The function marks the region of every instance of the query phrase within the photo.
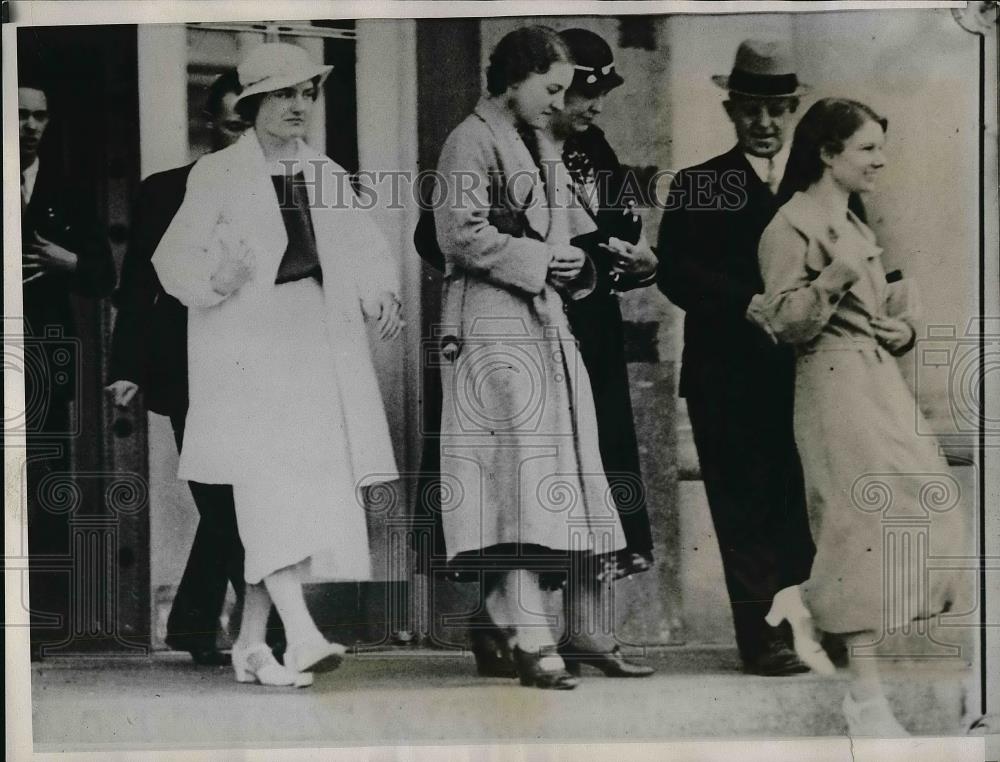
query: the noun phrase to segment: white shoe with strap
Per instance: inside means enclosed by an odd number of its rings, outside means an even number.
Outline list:
[[[298,672],[281,665],[276,659],[265,642],[245,647],[235,646],[232,650],[232,663],[237,681],[243,683],[257,683],[268,686],[299,687],[307,687],[313,684],[313,674],[305,672]]]
[[[794,642],[794,649],[799,658],[815,672],[825,676],[833,676],[836,672],[836,668],[816,637],[816,630],[810,613],[803,603],[798,585],[782,589],[774,597],[771,609],[765,617],[767,624],[773,627],[779,626],[783,621],[787,621],[791,626]]]

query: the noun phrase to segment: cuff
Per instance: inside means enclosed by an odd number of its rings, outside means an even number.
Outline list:
[[[851,288],[860,276],[858,272],[853,265],[842,259],[835,259],[821,271],[813,282],[813,286],[826,294],[826,301],[830,304],[836,304]]]
[[[773,343],[778,344],[778,339],[771,326],[767,316],[766,303],[766,298],[765,294],[755,294],[751,299],[747,307],[745,314],[746,319],[762,330]]]

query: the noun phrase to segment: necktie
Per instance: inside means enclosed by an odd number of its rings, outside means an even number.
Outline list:
[[[771,158],[768,158],[767,177],[767,183],[772,193],[777,193],[781,178],[778,174],[777,168],[772,156]]]

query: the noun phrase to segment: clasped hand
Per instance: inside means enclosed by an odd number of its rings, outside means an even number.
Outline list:
[[[255,270],[255,258],[246,243],[241,237],[236,244],[231,244],[220,238],[217,242],[221,252],[221,257],[218,266],[210,279],[211,288],[217,293],[223,296],[228,296],[240,288],[252,278]]]
[[[384,291],[372,298],[362,300],[363,311],[368,318],[375,319],[380,338],[385,341],[395,338],[406,324],[402,317],[402,304],[392,292]]]
[[[892,353],[898,352],[910,342],[913,336],[913,328],[906,322],[897,318],[876,316],[871,319],[871,324],[874,330],[875,337],[879,344]]]
[[[550,260],[548,268],[549,278],[557,285],[567,285],[580,274],[586,261],[586,256],[583,250],[573,246],[561,246],[556,248]]]
[[[640,239],[639,243],[633,244],[611,236],[607,244],[599,244],[602,248],[612,254],[614,258],[614,263],[611,273],[616,274],[643,277],[650,275],[656,267],[657,263],[656,256],[644,239]]]

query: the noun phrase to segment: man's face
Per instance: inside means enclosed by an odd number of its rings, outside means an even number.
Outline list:
[[[242,120],[235,110],[235,103],[238,95],[234,92],[229,92],[224,95],[221,101],[218,114],[214,116],[211,125],[214,146],[216,150],[220,150],[233,144],[239,139],[249,126],[246,122]]]
[[[36,159],[40,142],[49,122],[49,115],[46,96],[43,91],[28,87],[18,88],[19,142],[20,161],[22,168],[27,167]]]
[[[797,98],[753,98],[733,95],[724,105],[736,131],[739,147],[747,154],[764,158],[770,158],[779,152],[784,144],[786,133],[791,121],[791,116],[797,105]]]

